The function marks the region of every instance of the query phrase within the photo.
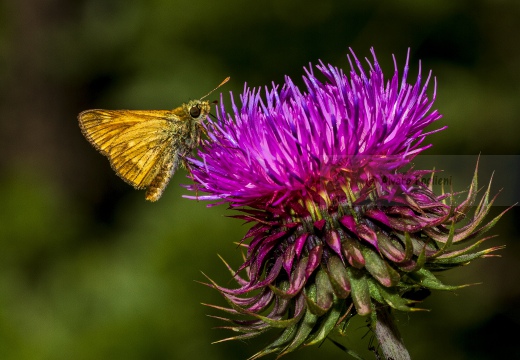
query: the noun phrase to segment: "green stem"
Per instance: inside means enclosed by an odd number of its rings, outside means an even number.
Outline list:
[[[410,356],[405,346],[402,338],[395,324],[394,319],[391,313],[391,309],[387,306],[382,306],[377,308],[376,315],[377,319],[375,327],[375,334],[378,340],[381,349],[385,359],[390,360],[411,360]]]

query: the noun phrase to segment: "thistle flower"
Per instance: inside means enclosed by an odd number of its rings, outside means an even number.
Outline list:
[[[488,256],[499,247],[478,251],[474,250],[486,239],[481,239],[462,249],[453,250],[451,245],[480,236],[498,221],[501,214],[486,224],[482,223],[494,200],[489,198],[489,187],[471,215],[477,192],[476,172],[465,199],[459,204],[454,203],[452,194],[437,194],[419,179],[431,172],[405,168],[415,156],[432,145],[422,144],[426,136],[443,128],[425,133],[426,127],[442,117],[437,110],[432,110],[436,85],[431,99],[427,93],[431,72],[424,83],[420,71],[413,85],[407,82],[409,54],[401,77],[394,57],[395,73],[386,82],[373,50],[367,73],[353,51],[349,57],[350,71],[348,75],[338,68],[319,62],[316,75],[311,67],[305,69],[303,91],[288,76],[281,88],[275,85],[262,91],[245,86],[240,105],[236,104],[231,93],[232,110],[229,114],[221,100],[216,122],[206,124],[208,140],[204,141],[198,153],[199,159],[190,159],[190,167],[195,184],[188,186],[191,190],[208,193],[195,198],[228,205],[241,213],[235,216],[253,224],[241,242],[247,249],[244,262],[235,272],[227,265],[237,283],[235,288],[222,287],[210,280],[210,286],[218,290],[228,302],[229,307],[211,306],[228,314],[229,329],[242,333],[225,340],[251,338],[272,329],[284,329],[279,337],[252,358],[272,353],[286,354],[300,347],[319,343],[334,330],[341,330],[352,314],[368,315],[376,334],[380,311],[390,308],[403,311],[417,310],[411,294],[420,291],[457,289],[439,281],[434,272],[466,264],[476,258]],[[397,359],[400,354],[386,352]]]

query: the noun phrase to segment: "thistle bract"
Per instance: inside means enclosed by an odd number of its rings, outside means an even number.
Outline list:
[[[458,288],[440,283],[434,272],[465,264],[498,249],[475,250],[483,238],[464,248],[452,249],[452,244],[478,237],[490,228],[501,215],[487,223],[482,223],[493,202],[487,190],[476,205],[477,180],[476,171],[464,201],[455,204],[451,194],[436,194],[420,179],[432,171],[416,171],[407,166],[416,155],[430,146],[422,142],[429,133],[424,129],[442,116],[432,107],[435,96],[426,94],[432,73],[423,80],[420,68],[416,79],[408,83],[408,58],[401,76],[394,58],[395,70],[393,76],[386,81],[372,49],[373,60],[368,62],[368,72],[351,50],[349,74],[337,68],[323,63],[305,69],[302,89],[287,77],[282,87],[274,85],[263,90],[245,87],[238,105],[231,94],[231,112],[221,102],[216,122],[206,124],[208,137],[198,152],[199,159],[190,159],[190,167],[195,183],[188,188],[207,194],[196,198],[227,204],[241,213],[237,217],[253,224],[241,242],[247,249],[244,263],[235,271],[229,267],[238,286],[232,288],[223,287],[210,280],[210,285],[219,291],[228,302],[229,307],[212,306],[227,313],[228,329],[242,333],[229,339],[250,338],[272,329],[284,329],[279,337],[254,357],[274,352],[284,354],[303,346],[319,343],[335,329],[341,329],[353,314],[368,315],[374,324],[377,308],[384,307],[405,311],[417,310],[411,293]]]

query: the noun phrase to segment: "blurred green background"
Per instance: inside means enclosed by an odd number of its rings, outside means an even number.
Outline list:
[[[223,255],[235,267],[242,259],[234,244],[246,232],[240,221],[228,218],[224,207],[207,208],[205,203],[180,198],[188,192],[178,185],[189,183],[184,170],[178,172],[159,203],[146,203],[143,191],[134,191],[113,173],[106,159],[95,151],[81,135],[75,116],[87,108],[167,109],[208,92],[229,74],[232,80],[221,91],[239,93],[245,81],[253,87],[282,82],[284,74],[300,79],[302,67],[319,59],[346,68],[348,46],[362,59],[373,45],[387,77],[393,73],[391,54],[395,54],[402,70],[408,46],[411,50],[411,80],[415,77],[419,58],[424,70],[433,69],[438,82],[437,108],[445,116],[435,127],[447,124],[449,129],[428,138],[435,146],[426,153],[446,155],[519,155],[520,103],[520,2],[515,0],[459,1],[293,1],[84,0],[23,0],[0,2],[0,298],[0,359],[245,359],[267,344],[271,337],[213,345],[209,343],[232,334],[211,328],[221,324],[205,314],[221,315],[199,303],[225,304],[216,292],[199,284],[203,271],[222,284],[232,284],[216,253]],[[423,305],[432,311],[401,316],[399,325],[413,359],[491,359],[520,357],[517,336],[520,324],[519,213],[517,206],[491,232],[501,236],[488,242],[490,246],[508,244],[500,259],[484,259],[441,276],[447,284],[484,283],[452,293],[435,293]],[[341,342],[372,359],[363,318],[351,325],[351,336]],[[347,358],[328,341],[319,348],[303,349],[285,359]],[[517,166],[496,175],[497,179],[518,174]],[[505,208],[494,207],[495,216]]]

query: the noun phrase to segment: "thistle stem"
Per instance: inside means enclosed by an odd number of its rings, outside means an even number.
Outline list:
[[[402,338],[396,326],[392,315],[391,310],[388,306],[380,306],[376,312],[377,321],[375,327],[375,334],[379,342],[384,358],[388,360],[411,360],[410,356],[405,346]]]

